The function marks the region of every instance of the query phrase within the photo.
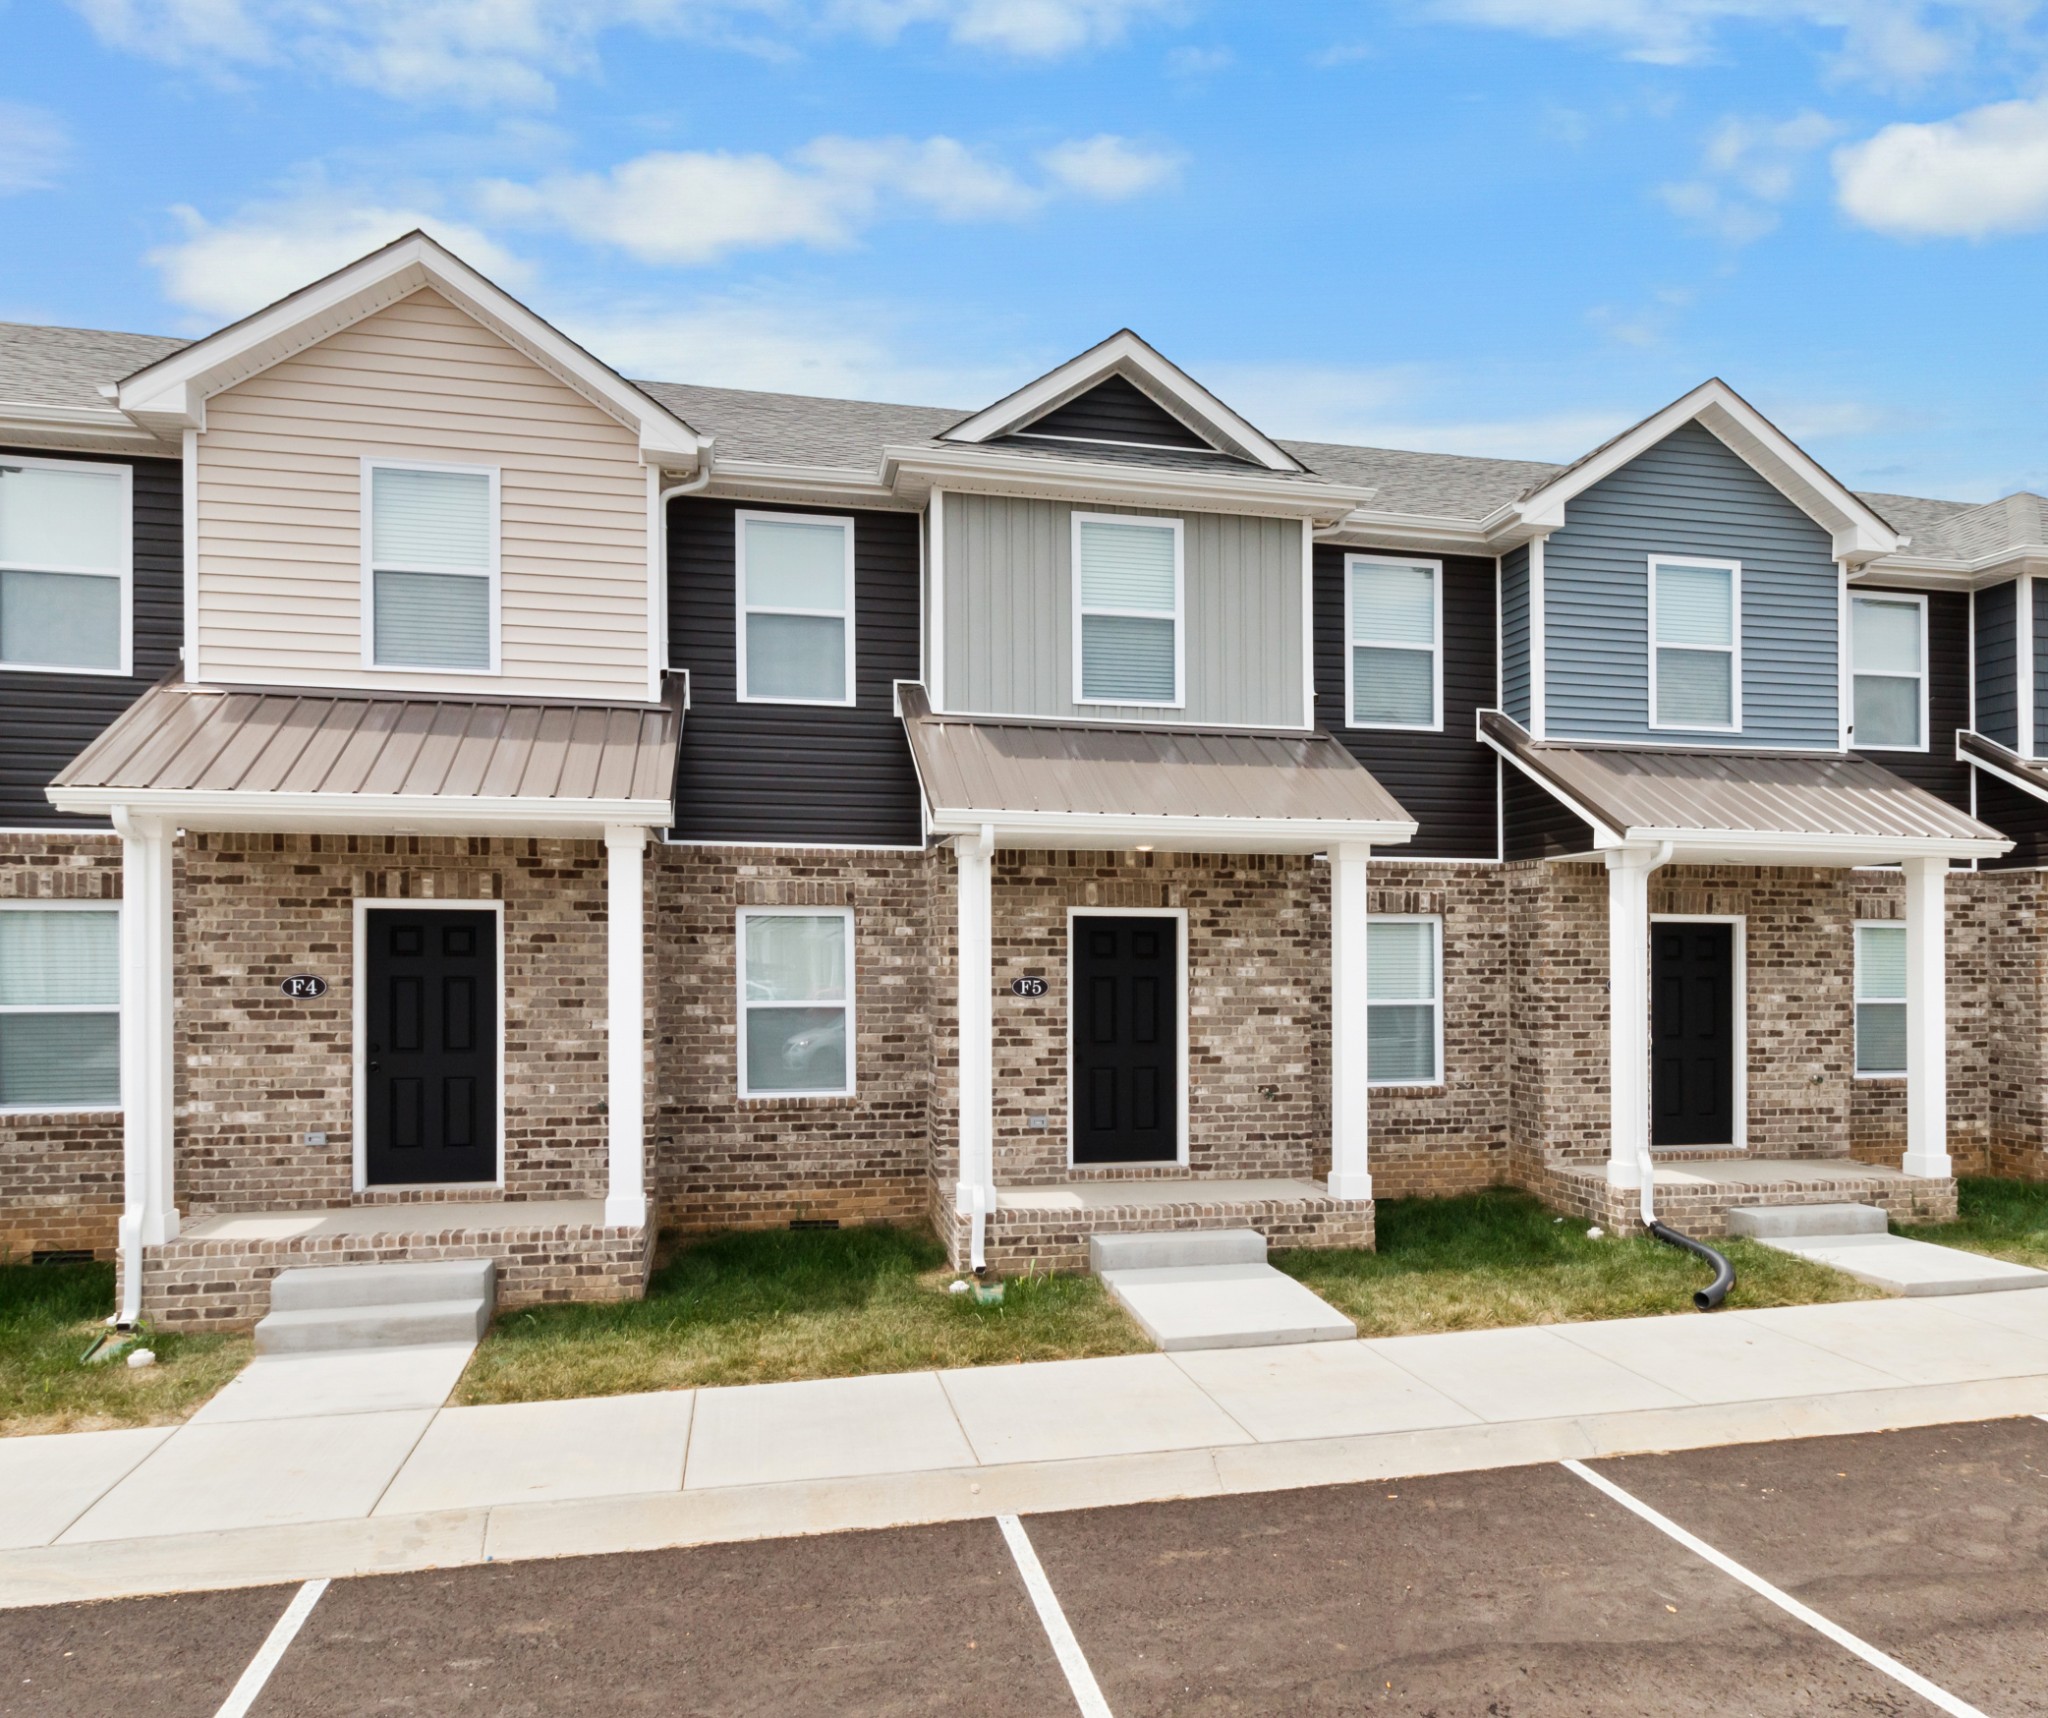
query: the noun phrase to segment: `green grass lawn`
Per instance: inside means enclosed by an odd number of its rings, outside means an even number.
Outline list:
[[[1274,1253],[1273,1262],[1354,1319],[1364,1337],[1693,1312],[1689,1296],[1710,1281],[1711,1271],[1691,1256],[1640,1235],[1589,1240],[1583,1220],[1561,1218],[1529,1194],[1505,1188],[1452,1198],[1384,1200],[1376,1208],[1377,1252],[1296,1250]],[[1879,1292],[1837,1272],[1737,1239],[1713,1243],[1728,1254],[1739,1279],[1726,1304],[1736,1308],[1875,1298]]]
[[[1092,1277],[1010,1278],[1001,1304],[982,1306],[969,1295],[950,1295],[944,1250],[927,1230],[876,1226],[829,1231],[751,1231],[716,1235],[682,1245],[655,1271],[645,1301],[527,1308],[507,1313],[496,1322],[457,1389],[457,1402],[489,1403],[1143,1352],[1151,1346]]]
[[[1958,1179],[1958,1220],[1952,1223],[1900,1226],[1899,1232],[1909,1237],[1993,1256],[2048,1270],[2048,1183],[1964,1177]]]
[[[181,1421],[232,1377],[251,1356],[249,1338],[152,1332],[147,1343],[159,1358],[156,1366],[133,1370],[120,1361],[83,1367],[78,1361],[114,1310],[114,1266],[106,1263],[36,1265],[0,1263],[0,1434],[46,1433]]]

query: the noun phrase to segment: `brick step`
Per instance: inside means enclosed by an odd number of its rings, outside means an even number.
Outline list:
[[[273,1311],[255,1326],[255,1350],[260,1355],[479,1341],[490,1323],[490,1304],[481,1297],[462,1299]]]
[[[476,1299],[495,1301],[496,1264],[491,1258],[292,1268],[280,1271],[271,1284],[270,1309],[277,1312]]]

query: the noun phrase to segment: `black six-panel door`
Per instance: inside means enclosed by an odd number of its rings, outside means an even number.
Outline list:
[[[1075,1163],[1172,1162],[1178,1155],[1179,1066],[1178,1041],[1179,924],[1175,918],[1086,916],[1073,920],[1072,1143]]]
[[[499,1101],[497,1078],[497,919],[489,911],[381,909],[366,913],[368,944],[365,1009],[366,1178],[372,1186],[494,1180]]]
[[[1729,924],[1669,923],[1652,926],[1652,1144],[1659,1146],[1732,1145],[1736,1139],[1733,926]]]

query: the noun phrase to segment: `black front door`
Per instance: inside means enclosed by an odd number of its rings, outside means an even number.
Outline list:
[[[1652,1143],[1657,1146],[1733,1145],[1736,1141],[1733,926],[1729,924],[1661,923],[1652,926]]]
[[[492,911],[379,909],[365,913],[367,939],[365,1019],[366,1177],[371,1186],[495,1180],[498,1119],[497,1048],[497,919]]]
[[[1177,1157],[1179,1096],[1178,1016],[1179,922],[1174,917],[1082,915],[1073,919],[1072,1140],[1075,1163],[1173,1162]]]

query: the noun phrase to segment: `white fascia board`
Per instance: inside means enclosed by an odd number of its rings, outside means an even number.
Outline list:
[[[1804,832],[1645,827],[1632,826],[1622,833],[1625,842],[1632,845],[1671,844],[1674,864],[1721,862],[1831,867],[1888,864],[1912,858],[1972,859],[1996,857],[2010,850],[2014,843],[2006,838],[1931,837],[1893,837]]]
[[[704,493],[710,497],[741,500],[756,499],[813,503],[830,502],[872,508],[919,511],[919,504],[907,502],[884,481],[879,472],[836,467],[817,467],[781,462],[730,459],[722,456],[715,460],[714,476]]]
[[[2048,577],[2048,545],[2036,544],[2002,548],[1967,560],[1905,554],[1888,556],[1866,564],[1852,575],[1852,583],[1879,582],[1912,579],[1916,588],[1983,589],[2019,576]]]
[[[412,233],[268,307],[142,369],[119,384],[115,395],[121,411],[144,425],[203,429],[205,399],[423,288],[432,287],[639,435],[642,457],[650,463],[694,469],[707,445],[706,438],[425,234]]]
[[[1132,331],[1123,330],[942,433],[941,440],[978,443],[997,438],[1073,399],[1112,375],[1119,373],[1189,427],[1276,472],[1301,472],[1303,465]]]
[[[95,451],[110,448],[124,451],[169,452],[164,441],[145,427],[114,409],[56,406],[33,402],[0,401],[0,439],[15,445],[72,447]]]
[[[1714,378],[1681,397],[1518,503],[1512,508],[1517,528],[1547,532],[1564,527],[1567,502],[1647,452],[1685,423],[1699,421],[1805,512],[1831,532],[1834,558],[1857,564],[1898,551],[1902,541],[1899,533],[1723,382]]]
[[[1412,820],[1333,820],[987,810],[975,808],[934,808],[930,814],[933,835],[972,834],[985,826],[994,827],[999,842],[1009,845],[1043,845],[1089,850],[1121,850],[1143,842],[1176,851],[1319,852],[1340,841],[1393,846],[1411,841],[1419,826]]]
[[[1050,459],[986,449],[950,458],[942,448],[893,446],[883,449],[882,478],[899,499],[921,501],[934,486],[954,491],[1033,496],[1096,503],[1170,506],[1192,510],[1307,519],[1319,526],[1342,519],[1362,496],[1360,491],[1333,485],[1246,475],[1103,464],[1082,459]]]
[[[1469,519],[1378,511],[1365,507],[1355,507],[1334,525],[1317,532],[1317,542],[1356,549],[1388,548],[1470,554],[1493,558],[1499,551],[1481,522]]]
[[[163,817],[183,827],[225,830],[379,833],[419,832],[528,834],[598,832],[608,823],[666,827],[673,821],[673,807],[668,800],[545,800],[504,797],[449,798],[436,796],[232,792],[51,786],[45,794],[58,810],[108,816],[118,809]]]

